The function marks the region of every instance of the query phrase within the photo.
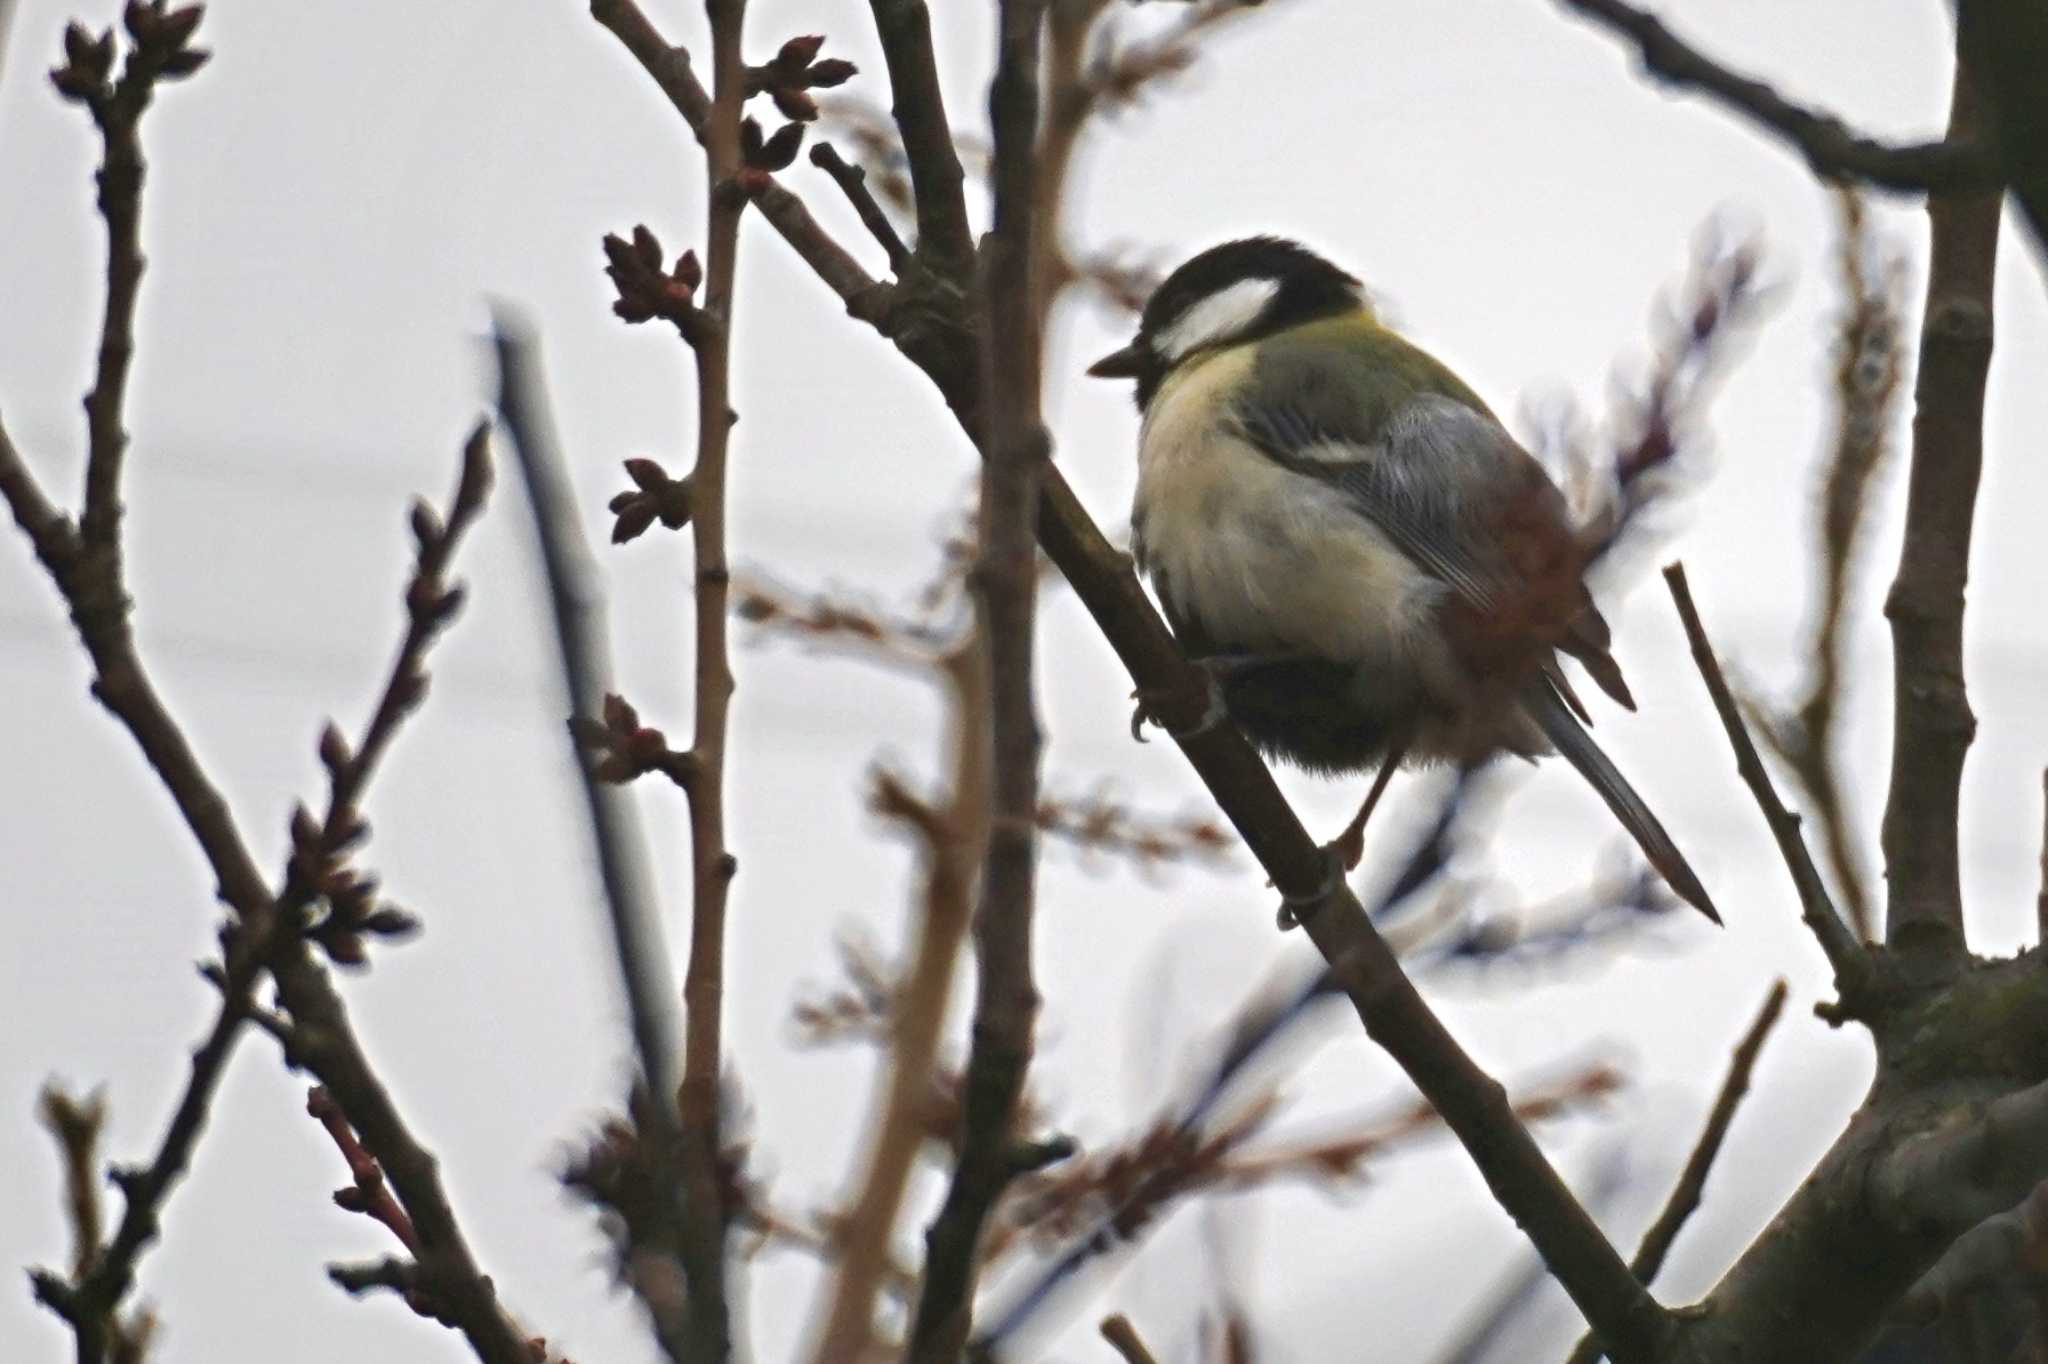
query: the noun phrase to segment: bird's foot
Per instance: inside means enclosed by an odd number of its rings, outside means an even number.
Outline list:
[[[1323,880],[1307,894],[1290,894],[1282,891],[1281,904],[1276,915],[1276,927],[1284,933],[1301,925],[1345,885],[1347,871],[1353,863],[1347,864],[1335,842],[1322,847],[1327,866]]]
[[[1226,723],[1229,718],[1221,685],[1236,668],[1237,660],[1228,657],[1191,660],[1192,666],[1202,674],[1207,691],[1206,705],[1200,718],[1192,725],[1176,729],[1160,713],[1179,693],[1175,687],[1137,688],[1130,694],[1135,702],[1130,724],[1132,738],[1139,742],[1146,742],[1142,729],[1148,724],[1164,731],[1177,740],[1184,741],[1208,732]]]
[[[1324,851],[1340,862],[1347,872],[1356,869],[1362,860],[1364,847],[1364,826],[1362,822],[1356,822],[1345,830],[1335,839],[1324,845]]]

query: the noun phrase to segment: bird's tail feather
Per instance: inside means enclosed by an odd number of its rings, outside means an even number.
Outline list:
[[[1718,925],[1722,921],[1701,883],[1654,813],[1581,725],[1549,680],[1538,676],[1522,694],[1521,705],[1552,744],[1591,785],[1638,844],[1652,865],[1681,897]]]

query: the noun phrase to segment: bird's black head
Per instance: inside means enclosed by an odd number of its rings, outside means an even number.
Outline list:
[[[1348,312],[1361,306],[1360,281],[1312,251],[1291,240],[1264,236],[1234,240],[1203,251],[1174,270],[1151,295],[1143,310],[1137,335],[1129,345],[1097,362],[1087,371],[1096,377],[1135,378],[1137,405],[1143,410],[1171,368],[1191,356],[1217,346],[1250,340],[1313,318]]]

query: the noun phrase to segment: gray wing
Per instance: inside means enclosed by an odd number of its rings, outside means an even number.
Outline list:
[[[1444,582],[1475,608],[1490,613],[1514,584],[1516,573],[1501,551],[1497,520],[1501,508],[1516,498],[1547,492],[1561,500],[1533,460],[1490,415],[1444,395],[1414,397],[1393,410],[1372,434],[1325,412],[1312,415],[1300,406],[1257,400],[1239,405],[1232,417],[1238,435],[1277,463],[1342,491],[1351,505],[1423,569]]]

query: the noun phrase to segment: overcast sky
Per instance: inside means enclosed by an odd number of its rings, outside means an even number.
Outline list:
[[[692,410],[685,354],[674,338],[609,317],[598,238],[644,220],[674,250],[701,230],[699,154],[641,73],[571,0],[276,5],[215,0],[200,36],[216,60],[149,114],[144,278],[127,494],[137,626],[148,662],[268,865],[279,865],[290,804],[320,794],[314,743],[324,716],[359,727],[399,631],[409,495],[442,497],[489,380],[479,342],[490,296],[523,302],[544,329],[555,403],[593,530],[630,454],[686,465]],[[1764,688],[1792,683],[1807,590],[1809,495],[1826,428],[1832,208],[1796,159],[1705,105],[1648,89],[1611,41],[1538,0],[1287,0],[1232,29],[1195,71],[1090,143],[1077,222],[1085,241],[1150,247],[1165,261],[1248,230],[1296,234],[1366,277],[1393,316],[1505,413],[1563,391],[1601,408],[1617,365],[1640,364],[1651,310],[1711,216],[1762,234],[1776,302],[1712,409],[1716,471],[1676,544],[1722,651]],[[583,1364],[653,1358],[632,1305],[608,1291],[599,1238],[553,1183],[562,1150],[621,1089],[626,1055],[520,493],[509,475],[461,563],[472,605],[436,654],[436,686],[372,793],[369,862],[429,928],[344,986],[366,1042],[444,1167],[457,1209],[506,1300]],[[1603,715],[1599,735],[1687,848],[1729,921],[1722,933],[1677,922],[1618,958],[1563,971],[1432,977],[1431,996],[1479,1060],[1512,1083],[1605,1057],[1634,1079],[1601,1119],[1545,1129],[1575,1182],[1622,1138],[1637,1180],[1611,1212],[1629,1246],[1691,1143],[1731,1044],[1778,973],[1794,1002],[1661,1292],[1702,1291],[1823,1150],[1869,1079],[1869,1048],[1810,1017],[1827,984],[1761,822],[1741,788],[1660,587],[1607,603],[1642,713]],[[10,932],[0,960],[0,1267],[64,1259],[56,1165],[32,1107],[45,1076],[108,1086],[111,1159],[151,1150],[213,1002],[188,965],[212,950],[211,879],[129,739],[86,698],[87,667],[25,541],[0,536],[0,868]],[[841,1189],[871,1078],[863,1056],[792,1050],[787,1011],[803,985],[832,979],[836,933],[896,943],[915,869],[864,810],[864,774],[879,756],[928,774],[937,754],[934,698],[921,684],[740,632],[733,768],[730,1055],[750,1101],[758,1167],[788,1209],[821,1207]],[[920,581],[973,473],[969,450],[920,377],[851,321],[759,220],[746,223],[740,272],[732,543],[738,564],[890,598]],[[384,1253],[380,1229],[328,1203],[344,1172],[266,1040],[244,1045],[141,1283],[164,1317],[161,1360],[463,1358],[465,1347],[386,1300],[351,1304],[324,1280],[325,1261]],[[1272,932],[1271,899],[1250,859],[1146,879],[1052,846],[1043,888],[1041,1092],[1083,1142],[1102,1142],[1158,1111],[1237,1000],[1306,946]],[[2048,318],[2039,263],[2006,237],[1967,652],[1979,733],[1964,783],[1965,886],[1977,948],[2004,953],[2030,943],[2048,732],[2038,519]],[[1309,1360],[1369,1332],[1380,1359],[1424,1358],[1522,1251],[1460,1151],[1444,1146],[1389,1159],[1356,1195],[1287,1190],[1233,1207],[1226,1241],[1272,1359]],[[43,79],[76,0],[20,0],[0,71],[0,412],[50,486],[74,497],[105,242],[91,202],[91,128]],[[1672,16],[1714,50],[1885,136],[1933,135],[1947,106],[1946,12],[1931,0],[1733,0]],[[1070,596],[1049,593],[1042,659],[1051,789],[1114,788],[1162,814],[1208,808],[1171,745],[1129,743],[1126,677]],[[686,540],[660,533],[605,554],[626,688],[653,722],[688,730]],[[1057,330],[1046,387],[1063,469],[1103,524],[1126,517],[1136,422],[1125,390],[1079,377],[1124,324],[1081,309]],[[1533,896],[1574,883],[1614,845],[1609,817],[1566,772],[1522,784],[1489,856]],[[1852,765],[1870,866],[1886,765],[1887,642],[1876,607],[1894,561],[1900,467],[1891,469],[1857,619]],[[1187,1217],[1098,1291],[1170,1352],[1184,1342],[1201,1228]],[[1397,1071],[1352,1028],[1334,1026],[1291,1088],[1303,1114],[1342,1114],[1403,1093]],[[864,69],[849,92],[887,104],[864,4],[756,0],[749,55],[811,30]],[[769,1252],[750,1276],[743,1329],[764,1361],[788,1357],[817,1281],[804,1260]],[[983,4],[934,5],[956,122],[979,127],[991,40]],[[20,1282],[0,1295],[0,1358],[55,1359],[67,1342]],[[681,797],[642,792],[672,905],[685,902]],[[875,270],[881,265],[821,175],[802,162],[785,177]],[[1358,790],[1284,774],[1313,829],[1338,828]],[[1895,204],[1878,215],[1920,296],[1924,219]],[[1525,1328],[1532,1357],[1569,1338],[1569,1313],[1551,1302]],[[1081,1308],[1055,1355],[1103,1359]],[[650,7],[681,41],[700,40],[695,6]]]

